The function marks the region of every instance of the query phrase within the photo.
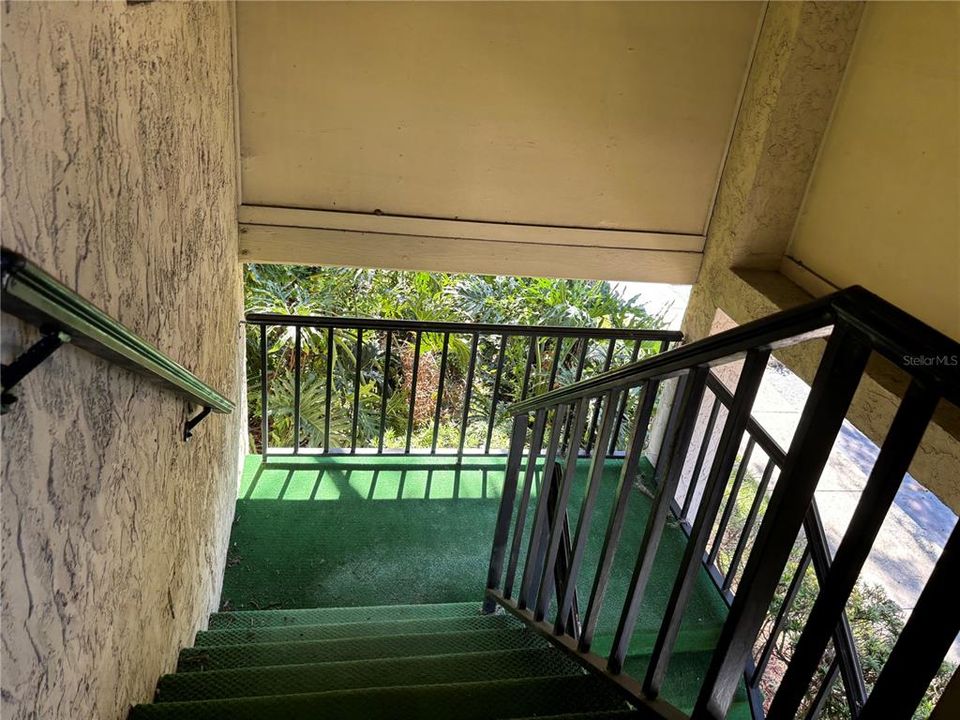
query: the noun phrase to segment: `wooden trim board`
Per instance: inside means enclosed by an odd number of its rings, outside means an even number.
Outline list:
[[[691,252],[568,245],[403,235],[347,230],[274,226],[240,223],[240,261],[246,262],[282,263],[470,273],[692,284],[696,280],[702,253]]]
[[[432,237],[458,238],[510,242],[572,245],[702,252],[704,247],[704,237],[699,235],[600,228],[581,228],[444,219],[261,206],[241,205],[239,212],[239,223],[248,224],[354,231]]]
[[[244,262],[262,262],[329,265],[399,269],[658,282],[687,284],[695,282],[704,244],[704,236],[640,231],[511,224],[243,205],[239,209],[240,233],[240,259]]]

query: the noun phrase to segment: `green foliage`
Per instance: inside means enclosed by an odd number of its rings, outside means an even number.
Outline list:
[[[606,282],[248,264],[246,271],[246,308],[247,312],[506,324],[620,328],[662,328],[664,318],[646,313],[638,297],[621,299]],[[390,368],[386,368],[386,333],[364,331],[358,359],[356,331],[337,330],[333,337],[329,423],[331,447],[349,447],[352,433],[355,371],[359,362],[360,376],[357,446],[376,446],[379,433],[381,397],[386,386],[385,447],[403,447],[410,410],[411,374],[415,334],[399,332],[392,337]],[[269,444],[274,447],[294,446],[294,329],[272,327],[267,334]],[[302,328],[301,446],[322,447],[326,420],[327,330]],[[531,395],[548,390],[555,355],[559,352],[556,385],[574,383],[581,353],[585,353],[584,378],[602,370],[607,350],[606,341],[565,340],[558,348],[555,340],[543,338],[534,345],[534,361],[528,382]],[[471,344],[470,335],[450,335],[441,409],[438,447],[458,447]],[[443,334],[423,333],[414,411],[413,448],[431,446]],[[467,426],[466,447],[484,446],[500,345],[499,336],[480,336]],[[530,343],[526,338],[514,337],[507,342],[498,405],[500,409],[520,398]],[[260,345],[259,328],[250,326],[247,333],[248,398],[251,447],[259,447],[261,430]],[[509,429],[498,412],[491,447],[504,447]],[[631,360],[632,343],[616,343],[613,368]],[[659,351],[656,343],[642,343],[640,357]]]

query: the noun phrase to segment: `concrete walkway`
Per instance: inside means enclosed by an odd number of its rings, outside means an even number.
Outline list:
[[[957,516],[933,494],[907,474],[871,551],[860,580],[881,586],[908,617],[957,520]],[[854,512],[879,451],[878,447],[852,425],[845,421],[817,490],[816,499],[831,549],[835,552]],[[809,387],[779,362],[772,360],[759,392],[753,415],[776,441],[786,450],[796,429]],[[949,658],[955,664],[960,663],[960,639],[953,646]],[[763,472],[758,462],[756,472]]]

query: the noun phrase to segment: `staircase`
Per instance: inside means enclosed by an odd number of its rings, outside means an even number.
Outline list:
[[[478,603],[224,612],[212,615],[208,631],[199,632],[194,647],[181,651],[177,672],[160,678],[155,703],[134,707],[129,720],[160,718],[245,720],[249,719],[426,718],[436,719],[505,718],[624,718],[637,716],[607,681],[586,673],[580,666],[520,622],[506,615],[481,615]]]
[[[208,630],[197,634],[195,646],[182,651],[176,673],[160,678],[155,704],[136,706],[130,718],[332,718],[423,717],[427,718],[628,717],[633,715],[608,681],[586,674],[580,665],[511,615],[481,615],[482,579],[502,484],[503,459],[466,458],[455,466],[441,458],[304,458],[270,467],[251,456],[241,485],[223,596],[234,611],[212,614]],[[705,575],[698,583],[662,697],[685,711],[691,710],[725,615],[723,602]],[[686,542],[680,528],[668,527],[653,575],[652,588],[626,656],[625,671],[636,677],[644,673],[668,596],[670,578]],[[609,591],[612,601],[601,615],[593,648],[604,657],[609,652],[618,618],[616,600],[624,595],[649,505],[649,497],[638,491],[631,500]],[[611,508],[622,461],[609,460],[597,504]],[[579,467],[571,504],[581,503],[588,462]],[[745,694],[740,690],[729,717],[750,718]],[[603,533],[596,532],[587,547],[588,562],[595,563]],[[584,573],[581,591],[587,598],[592,578]],[[603,528],[608,520],[603,510],[596,526]],[[278,603],[282,609],[250,609]]]

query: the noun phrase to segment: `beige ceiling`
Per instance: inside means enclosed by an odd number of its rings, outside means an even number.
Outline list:
[[[759,3],[638,2],[610,3],[303,3],[247,2],[236,5],[243,204],[248,205],[542,226],[664,233],[652,243],[634,236],[594,233],[581,247],[625,247],[657,253],[643,258],[684,267],[670,277],[695,277],[704,232],[763,5]],[[280,241],[253,228],[256,260]],[[697,255],[681,259],[663,255],[664,247]],[[378,263],[419,268],[416,259]],[[328,228],[329,214],[306,225]],[[343,236],[348,246],[370,237]],[[281,215],[261,226],[287,224]],[[401,232],[383,222],[385,233]],[[621,264],[615,255],[601,263]]]

